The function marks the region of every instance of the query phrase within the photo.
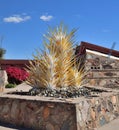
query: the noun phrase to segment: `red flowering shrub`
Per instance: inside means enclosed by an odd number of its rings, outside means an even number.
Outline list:
[[[6,68],[6,70],[8,77],[8,82],[10,83],[14,83],[12,84],[16,83],[14,84],[20,84],[21,82],[26,80],[29,75],[27,71],[18,67],[16,67],[10,66]]]

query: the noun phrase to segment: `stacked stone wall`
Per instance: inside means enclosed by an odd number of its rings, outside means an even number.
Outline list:
[[[76,116],[75,110],[75,106],[71,104],[68,104],[56,102],[52,102],[38,101],[26,99],[20,99],[10,98],[6,97],[8,98],[0,98],[0,122],[4,122],[8,123],[13,124],[16,126],[20,126],[28,128],[30,128],[38,130],[77,130],[76,125],[76,119],[75,114]]]
[[[56,99],[37,97],[33,96],[33,97],[26,96],[10,95],[4,95],[0,97],[0,122],[4,122],[13,124],[17,126],[22,126],[38,130],[93,130],[102,126],[111,121],[119,116],[119,93],[111,92],[113,93],[108,92],[110,93],[103,93],[99,94],[99,97],[82,98],[72,99],[61,99],[63,100]]]
[[[91,53],[87,52],[86,65],[86,66],[89,71],[88,76],[89,80],[88,85],[93,86],[111,87],[118,87],[119,85],[119,60],[117,59],[112,58],[107,55],[107,57]]]

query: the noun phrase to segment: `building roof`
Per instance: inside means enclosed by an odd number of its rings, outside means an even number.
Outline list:
[[[78,54],[80,55],[86,52],[86,49],[93,50],[91,51],[95,51],[105,54],[110,54],[110,50],[111,52],[111,56],[114,56],[119,58],[119,51],[115,50],[111,50],[111,49],[100,46],[86,42],[82,41],[81,42],[80,46],[77,47]]]
[[[29,60],[21,59],[23,60],[19,59],[0,59],[0,68],[3,69],[4,69],[8,66],[14,66],[23,67],[21,68],[26,67],[26,65],[29,65]]]

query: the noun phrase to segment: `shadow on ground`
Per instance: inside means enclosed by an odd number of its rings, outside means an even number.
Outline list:
[[[14,125],[1,122],[0,123],[0,127],[4,127],[7,128],[7,130],[9,129],[8,128],[12,130],[12,129],[15,130],[13,129],[18,130],[33,130],[33,129],[21,127],[15,126]]]

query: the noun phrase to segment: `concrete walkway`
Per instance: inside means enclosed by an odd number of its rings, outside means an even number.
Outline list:
[[[100,128],[94,130],[119,130],[119,118],[117,119],[116,119],[112,121],[108,124],[105,125]],[[15,127],[11,125],[1,124],[0,122],[0,130],[33,130],[31,129],[21,128]]]
[[[116,119],[105,125],[98,129],[99,130],[119,130],[119,118],[117,119]]]
[[[27,83],[23,83],[18,85],[14,88],[9,88],[5,89],[5,93],[11,92],[20,91],[28,92],[32,87],[26,84]]]
[[[3,123],[0,123],[0,130],[34,130],[32,129],[23,128],[19,127],[16,127],[12,125]]]

